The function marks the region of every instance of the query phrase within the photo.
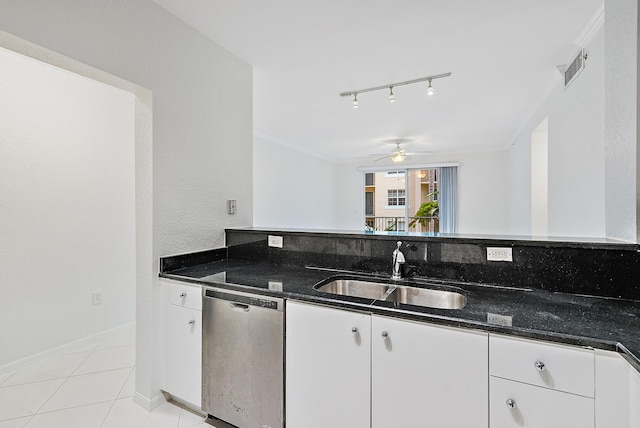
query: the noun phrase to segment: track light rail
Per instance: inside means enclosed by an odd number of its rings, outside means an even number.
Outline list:
[[[381,90],[387,90],[394,87],[413,84],[421,82],[430,81],[437,79],[451,76],[450,71],[449,73],[439,74],[411,80],[388,84],[380,86],[350,91],[343,92],[339,94],[341,97],[354,96],[363,93],[376,91]]]

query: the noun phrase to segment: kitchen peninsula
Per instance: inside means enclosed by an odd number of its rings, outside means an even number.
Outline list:
[[[431,326],[484,335],[490,358],[483,364],[488,374],[484,378],[496,393],[506,386],[541,383],[541,387],[573,397],[590,397],[579,406],[606,408],[599,400],[598,381],[600,362],[619,354],[618,367],[628,366],[636,377],[640,368],[640,268],[637,245],[610,241],[586,242],[519,240],[495,237],[450,237],[409,234],[370,234],[362,232],[290,231],[259,229],[231,229],[226,231],[227,244],[225,248],[161,259],[160,277],[172,280],[287,299],[287,307],[317,307],[333,310],[370,314],[373,320],[393,318],[411,323],[426,323]],[[391,255],[398,241],[402,241],[407,264],[415,274],[399,283],[419,288],[454,288],[466,296],[466,305],[459,309],[439,309],[376,299],[326,293],[314,287],[332,278],[364,278],[370,281],[390,283]],[[497,350],[508,356],[531,346],[546,346],[566,348],[579,353],[587,350],[585,373],[595,373],[595,379],[584,387],[562,386],[562,375],[555,372],[553,378],[543,378],[554,370],[537,360],[539,374],[533,381],[505,371]],[[509,248],[512,254],[512,262],[487,261],[487,248]],[[491,408],[492,420],[499,420],[502,408]],[[288,421],[295,420],[295,409],[287,408]],[[608,411],[603,410],[595,413],[595,425]],[[290,347],[295,328],[287,332]],[[572,359],[568,367],[580,365]],[[604,386],[599,390],[604,401]],[[517,417],[512,407],[509,416]],[[511,352],[513,341],[519,345]]]

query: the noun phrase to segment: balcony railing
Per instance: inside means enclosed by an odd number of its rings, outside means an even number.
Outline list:
[[[369,229],[375,231],[398,231],[421,232],[439,232],[439,221],[438,217],[409,217],[409,224],[405,224],[405,217],[366,217],[365,222]]]

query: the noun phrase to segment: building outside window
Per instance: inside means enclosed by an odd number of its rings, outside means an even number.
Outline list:
[[[376,172],[368,172],[364,173],[365,207],[365,226],[367,230],[386,231],[439,232],[439,221],[437,214],[425,217],[416,215],[422,204],[437,201],[438,191],[437,169],[417,169],[395,170]]]
[[[388,192],[388,199],[387,205],[390,207],[394,207],[401,208],[405,206],[405,189],[389,189]]]

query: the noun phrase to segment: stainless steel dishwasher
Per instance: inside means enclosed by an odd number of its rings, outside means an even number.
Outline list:
[[[202,398],[202,409],[210,416],[241,428],[283,428],[284,386],[283,380],[284,364],[284,300],[270,297],[206,287],[203,289]]]

